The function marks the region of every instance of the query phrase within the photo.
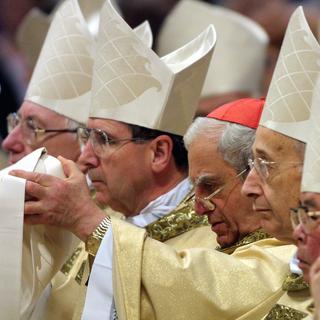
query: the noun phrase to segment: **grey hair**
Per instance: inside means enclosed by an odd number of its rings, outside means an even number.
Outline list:
[[[252,156],[251,148],[255,138],[255,130],[238,124],[221,121],[216,119],[199,117],[192,123],[184,137],[184,142],[187,150],[196,138],[201,135],[211,135],[213,140],[218,141],[218,150],[225,162],[235,169],[237,173],[239,173],[248,167],[248,159]]]

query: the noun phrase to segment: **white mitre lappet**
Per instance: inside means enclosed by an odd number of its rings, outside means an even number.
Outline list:
[[[311,109],[311,113],[309,121],[309,126],[308,135],[305,152],[303,171],[301,186],[301,192],[313,192],[320,193],[320,76],[317,81],[314,89]]]
[[[66,0],[57,10],[50,27],[35,68],[26,94],[25,99],[40,105],[78,122],[85,124],[88,118],[92,80],[92,71],[94,55],[94,36],[90,33],[88,24],[80,8],[78,0]],[[151,29],[148,23],[144,23],[137,31],[138,35],[143,37],[143,39],[149,46],[152,41]],[[91,16],[88,8],[91,8],[91,13],[96,11],[97,6],[88,5],[83,12],[87,15],[87,20]]]
[[[298,7],[292,15],[289,22],[275,69],[268,92],[263,112],[260,121],[260,125],[268,128],[285,135],[303,142],[307,142],[308,133],[310,129],[308,121],[311,107],[313,90],[320,72],[320,46],[309,27],[303,12],[302,7]]]
[[[211,25],[197,37],[186,45],[160,59],[155,53],[138,39],[132,30],[113,8],[108,0],[102,8],[98,41],[97,56],[95,60],[92,89],[92,102],[89,117],[115,120],[179,135],[183,135],[192,121],[216,40],[215,30]]]
[[[215,50],[201,95],[202,98],[220,94],[225,94],[231,92],[245,92],[254,96],[260,96],[262,83],[266,62],[266,56],[269,39],[267,34],[262,27],[252,20],[236,12],[223,7],[195,0],[180,0],[169,14],[162,25],[159,35],[157,45],[157,51],[161,56],[176,49],[180,46],[192,39],[209,24],[213,24],[217,33],[217,42]]]
[[[23,225],[25,193],[25,180],[7,174],[12,170],[17,169],[46,173],[60,178],[64,177],[60,161],[46,154],[43,147],[28,155],[12,166],[0,171],[0,211],[2,217],[0,227],[0,247],[3,257],[0,262],[1,283],[0,288],[0,319],[17,320],[21,318],[27,319],[41,293],[52,277],[60,268],[73,251],[79,241],[69,232],[53,227]]]

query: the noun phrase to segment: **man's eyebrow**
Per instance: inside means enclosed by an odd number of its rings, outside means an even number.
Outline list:
[[[203,174],[196,178],[194,182],[195,185],[203,184],[212,185],[218,185],[223,183],[223,181],[221,177],[217,177],[209,174]]]
[[[264,159],[267,160],[272,160],[272,159],[269,154],[265,151],[258,148],[253,152],[252,150],[252,154],[253,153],[255,157],[259,157]]]
[[[317,206],[314,200],[312,199],[308,199],[304,201],[303,201],[302,205],[305,206],[313,208],[316,208]]]

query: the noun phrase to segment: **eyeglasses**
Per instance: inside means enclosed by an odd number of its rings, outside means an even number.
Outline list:
[[[78,133],[79,141],[82,146],[86,145],[89,140],[90,140],[93,150],[96,155],[97,156],[102,158],[106,156],[110,151],[111,146],[119,143],[120,142],[141,142],[149,140],[148,138],[129,138],[111,139],[105,131],[99,129],[93,128],[81,128],[80,126]]]
[[[248,165],[251,171],[254,168],[262,179],[265,180],[269,177],[270,173],[270,168],[271,168],[279,163],[272,161],[268,161],[261,158],[258,158],[254,159],[248,159]],[[300,165],[303,163],[299,162],[287,162],[284,164],[289,165]]]
[[[217,189],[208,196],[204,197],[195,196],[195,201],[199,203],[206,209],[210,211],[214,211],[216,208],[216,204],[211,201],[211,199],[223,190],[228,184],[230,182],[235,180],[241,176],[246,172],[247,172],[248,168],[246,168],[230,180],[223,186]]]
[[[39,142],[39,138],[46,133],[78,133],[79,128],[69,129],[45,129],[38,127],[38,126],[33,118],[29,117],[25,119],[21,119],[18,113],[10,113],[7,117],[7,125],[8,133],[12,132],[18,125],[21,125],[21,130],[26,142],[30,145],[33,145]]]
[[[295,228],[300,224],[301,224],[307,234],[311,233],[320,223],[320,211],[309,211],[307,207],[301,206],[300,207],[292,209],[290,209],[290,216],[293,228]]]

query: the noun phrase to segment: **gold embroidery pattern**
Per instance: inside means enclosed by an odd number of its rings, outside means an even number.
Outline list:
[[[307,314],[298,310],[280,304],[276,304],[271,310],[265,319],[266,320],[300,320],[308,316]]]
[[[194,201],[192,196],[188,195],[179,205],[178,207],[171,212],[165,216],[154,222],[145,227],[148,235],[148,236],[156,240],[163,242],[198,227],[204,226],[208,226],[209,224],[206,216],[200,216],[195,213],[194,208]]]
[[[83,248],[78,246],[75,250],[71,256],[62,267],[61,270],[61,272],[67,276],[69,275],[69,273],[74,265],[74,264],[79,256],[83,249]]]
[[[304,280],[302,275],[294,274],[295,273],[291,273],[287,275],[283,283],[282,288],[285,291],[301,291],[299,290],[309,289],[309,284],[306,282]]]
[[[271,236],[265,232],[261,230],[257,230],[251,233],[250,233],[230,247],[226,247],[222,248],[219,246],[215,249],[222,252],[223,252],[227,254],[231,254],[238,248],[245,245],[250,244],[257,241],[265,239],[272,237]]]
[[[307,308],[308,311],[312,314],[316,313],[315,312],[315,305],[313,301]]]
[[[82,280],[84,273],[86,262],[87,261],[83,261],[79,270],[75,278],[76,281],[80,286],[82,282]]]

